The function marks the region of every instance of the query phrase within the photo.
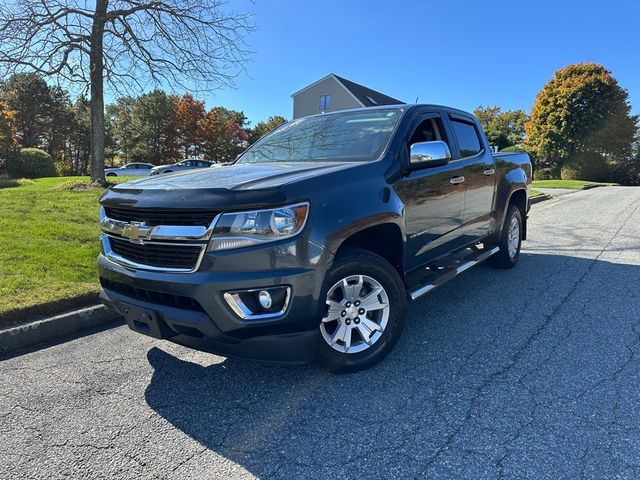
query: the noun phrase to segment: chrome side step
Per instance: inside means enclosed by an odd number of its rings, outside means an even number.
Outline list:
[[[461,264],[451,268],[445,268],[443,273],[432,275],[433,278],[429,278],[426,284],[418,288],[410,293],[411,300],[415,300],[448,281],[465,271],[483,261],[498,252],[500,248],[496,246],[488,250],[482,250],[470,259]]]

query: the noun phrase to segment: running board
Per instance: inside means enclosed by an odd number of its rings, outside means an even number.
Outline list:
[[[410,293],[411,300],[415,300],[441,285],[456,277],[456,276],[488,258],[500,250],[497,246],[487,250],[480,250],[462,260],[462,263],[447,267],[439,268],[424,279],[425,284]]]

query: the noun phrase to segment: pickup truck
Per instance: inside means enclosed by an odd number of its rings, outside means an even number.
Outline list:
[[[296,119],[281,126],[252,145],[233,164],[226,167],[156,176],[114,186],[102,196],[100,216],[102,252],[98,260],[102,302],[120,313],[133,331],[224,356],[295,363],[314,361],[332,372],[352,372],[375,365],[391,351],[402,333],[407,305],[485,259],[494,267],[506,269],[517,264],[522,240],[526,238],[532,166],[527,153],[493,154],[479,122],[471,115],[456,109],[431,105],[398,105],[350,110]]]

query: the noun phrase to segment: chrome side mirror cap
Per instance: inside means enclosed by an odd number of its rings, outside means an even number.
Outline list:
[[[451,154],[448,145],[443,141],[430,141],[428,142],[423,142],[415,143],[410,146],[410,166],[418,168],[423,168],[439,166],[447,164],[451,159]]]

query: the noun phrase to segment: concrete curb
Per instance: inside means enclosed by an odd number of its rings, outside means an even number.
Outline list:
[[[120,318],[116,313],[107,309],[102,305],[95,305],[30,323],[8,328],[0,331],[0,356],[24,348],[59,338],[85,330],[115,322]]]
[[[533,204],[539,203],[543,201],[548,200],[552,198],[552,196],[547,194],[541,194],[543,195],[538,195],[530,199],[530,203]]]

